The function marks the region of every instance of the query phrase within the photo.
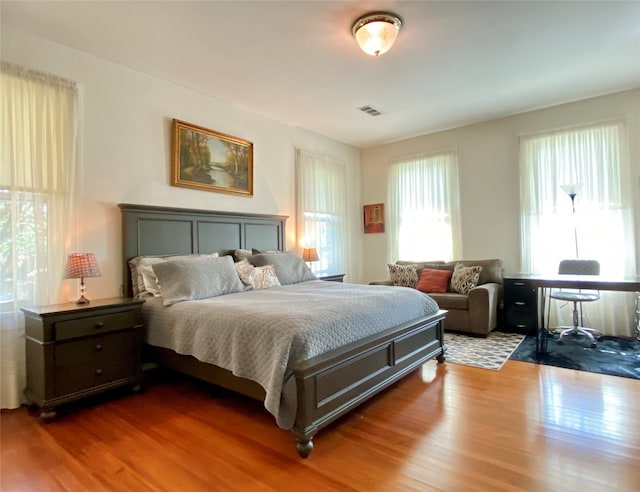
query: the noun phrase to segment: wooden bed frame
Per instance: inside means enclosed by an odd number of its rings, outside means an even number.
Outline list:
[[[297,364],[292,367],[296,383],[298,403],[295,422],[292,430],[298,454],[306,459],[313,448],[313,437],[319,430],[433,358],[444,363],[443,321],[446,312],[441,310],[431,316],[419,318]],[[285,250],[285,216],[232,213],[124,204],[120,204],[123,222],[123,277],[127,294],[132,295],[131,273],[128,264],[129,259],[138,256],[157,256],[173,254],[213,253],[228,254],[237,249]],[[264,390],[255,382],[234,376],[231,372],[210,364],[203,363],[191,356],[180,355],[170,350],[150,347],[155,361],[161,365],[211,383],[263,401],[265,396]]]

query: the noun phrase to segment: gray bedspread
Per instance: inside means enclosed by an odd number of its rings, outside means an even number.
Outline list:
[[[191,355],[203,362],[214,364],[230,371],[234,374],[258,382],[266,391],[265,408],[274,415],[278,426],[287,429],[293,427],[296,411],[295,381],[289,368],[290,364],[307,359],[408,321],[436,313],[439,307],[430,297],[414,289],[374,285],[347,284],[316,280],[280,287],[236,293],[208,299],[183,302],[168,307],[162,306],[161,298],[147,298],[144,308],[147,330],[147,342],[152,345],[171,349],[181,354]]]

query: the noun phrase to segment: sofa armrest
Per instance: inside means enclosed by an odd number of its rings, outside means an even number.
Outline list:
[[[487,334],[497,326],[497,310],[499,301],[502,295],[502,284],[496,283],[485,283],[474,288],[469,292],[468,297],[470,328],[473,333]]]
[[[394,285],[392,281],[390,280],[383,280],[381,281],[373,281],[368,284],[371,285],[381,285],[392,286]]]

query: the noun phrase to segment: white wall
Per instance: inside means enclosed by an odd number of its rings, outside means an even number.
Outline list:
[[[2,60],[76,81],[81,86],[80,171],[78,176],[77,243],[70,249],[95,252],[103,277],[86,279],[88,295],[95,298],[119,295],[122,281],[121,222],[119,203],[125,203],[229,211],[287,215],[287,248],[296,248],[294,176],[295,147],[330,156],[347,164],[350,195],[352,260],[346,278],[357,281],[361,274],[360,191],[360,150],[300,128],[291,127],[236,107],[229,103],[96,57],[2,26],[1,51]],[[178,119],[254,142],[254,197],[244,197],[170,186],[171,120]]]
[[[351,216],[350,239],[352,254],[347,274],[349,280],[356,282],[387,278],[387,234],[362,234],[362,204],[386,202],[387,167],[397,157],[456,147],[460,161],[461,201],[463,235],[463,257],[468,259],[502,257],[507,272],[519,271],[519,224],[518,135],[612,118],[624,118],[628,124],[630,145],[631,183],[635,207],[636,250],[640,249],[640,195],[640,89],[615,94],[504,118],[370,148],[362,151],[303,129],[278,123],[215,98],[42,39],[2,26],[1,55],[3,60],[77,81],[81,85],[82,109],[78,217],[77,243],[73,249],[95,252],[103,273],[101,278],[87,279],[88,290],[94,298],[119,295],[121,285],[120,214],[117,203],[127,203],[288,215],[287,247],[295,248],[294,148],[299,147],[314,153],[329,155],[348,164]],[[254,145],[254,196],[250,198],[174,187],[170,186],[171,118],[176,118],[252,141]]]
[[[636,261],[640,260],[640,139],[640,88],[619,93],[503,118],[366,149],[362,153],[362,179],[363,203],[386,203],[388,165],[399,157],[453,148],[458,150],[460,171],[463,259],[503,258],[506,273],[520,271],[519,188],[519,136],[532,133],[602,120],[623,119],[627,122],[630,146],[631,179],[629,185],[633,194],[635,218]],[[388,258],[387,238],[385,234],[363,234],[363,247],[366,252],[363,261],[363,281],[388,278],[386,265]]]

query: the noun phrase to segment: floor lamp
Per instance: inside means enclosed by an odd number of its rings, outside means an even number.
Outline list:
[[[578,247],[577,224],[575,214],[575,198],[580,190],[583,184],[571,184],[567,185],[561,185],[561,188],[571,197],[574,228],[574,233],[575,251],[576,259],[580,258],[579,257]]]

